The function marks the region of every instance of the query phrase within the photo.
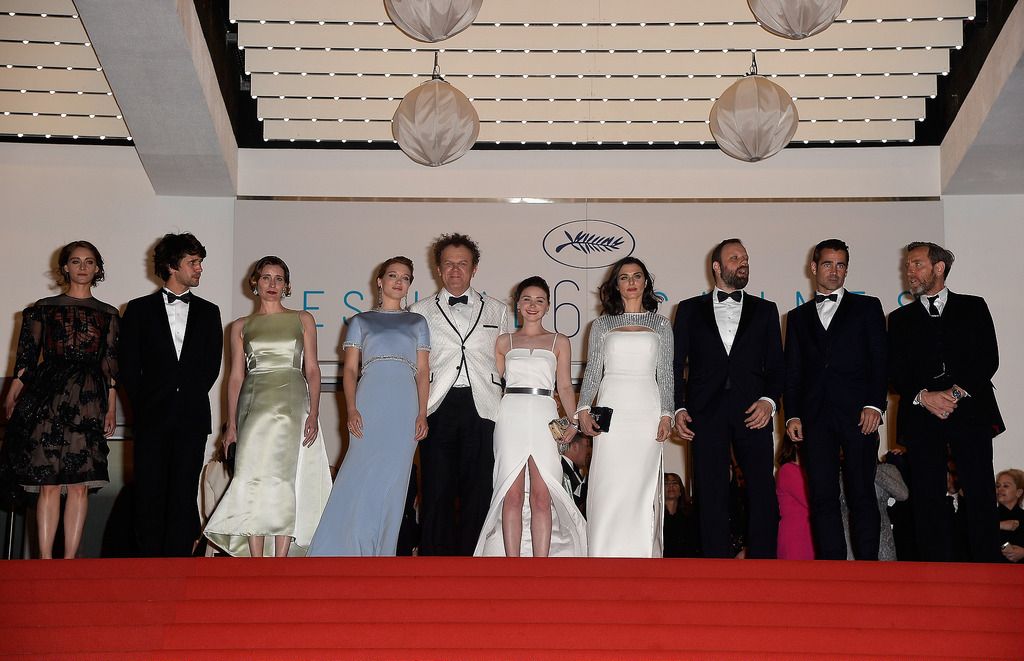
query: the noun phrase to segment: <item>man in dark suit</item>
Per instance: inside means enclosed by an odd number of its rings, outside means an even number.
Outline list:
[[[946,502],[947,451],[954,459],[963,496],[961,507],[967,524],[970,560],[986,562],[1000,561],[994,490],[992,438],[1005,429],[994,395],[992,380],[998,366],[998,350],[993,321],[984,298],[953,293],[944,286],[954,260],[953,254],[932,242],[911,242],[906,248],[905,273],[909,290],[918,299],[889,314],[889,356],[891,384],[900,396],[897,436],[906,447],[910,473],[910,497],[919,552],[923,560],[946,561],[954,560],[954,533]]]
[[[816,245],[810,267],[817,288],[814,298],[788,312],[785,348],[785,406],[787,432],[794,442],[804,442],[804,460],[816,557],[822,559],[846,560],[847,552],[840,506],[840,453],[843,458],[842,476],[850,517],[851,543],[855,559],[878,560],[880,521],[874,486],[879,440],[878,429],[887,400],[886,334],[884,313],[878,298],[851,293],[844,288],[849,262],[849,248],[845,242],[830,238]]]
[[[134,410],[135,527],[140,550],[144,556],[190,556],[201,529],[196,500],[206,441],[211,431],[210,391],[219,374],[222,356],[223,334],[218,306],[196,296],[191,289],[199,285],[206,249],[192,234],[166,234],[154,248],[155,274],[165,282],[161,291],[128,302],[122,323],[119,348],[121,378]]]
[[[783,392],[784,366],[778,310],[774,303],[742,292],[749,279],[748,254],[739,239],[726,239],[712,251],[711,270],[716,286],[712,292],[680,302],[674,326],[675,348],[676,399],[675,427],[682,438],[693,441],[694,478],[702,544],[705,557],[731,557],[728,514],[730,451],[734,453],[746,479],[749,520],[747,558],[775,558],[778,520],[778,507],[774,483],[774,446],[771,422]]]
[[[561,454],[561,462],[563,473],[563,485],[572,496],[574,501],[584,518],[586,518],[586,505],[588,490],[588,484],[585,471],[589,468],[593,446],[591,438],[582,434],[577,434]]]

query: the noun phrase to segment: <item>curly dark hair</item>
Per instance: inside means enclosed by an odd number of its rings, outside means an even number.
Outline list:
[[[92,281],[92,285],[104,280],[105,276],[104,263],[101,255],[95,245],[88,241],[84,240],[77,240],[69,243],[62,248],[58,256],[57,280],[60,285],[69,285],[70,279],[65,269],[73,251],[79,248],[83,248],[88,250],[93,254],[98,270]]]
[[[277,266],[281,267],[284,273],[285,287],[284,296],[291,296],[290,270],[286,263],[280,257],[269,255],[261,258],[255,263],[248,278],[248,283],[254,294],[255,293],[257,283],[264,268],[268,266]]]
[[[407,267],[410,272],[410,285],[414,279],[414,266],[412,260],[404,256],[399,255],[391,258],[383,262],[376,271],[375,280],[382,279],[391,265],[396,264],[401,264]]]
[[[643,272],[645,281],[641,304],[645,311],[656,311],[661,301],[654,293],[654,278],[645,265],[640,259],[631,256],[627,256],[619,260],[611,267],[609,275],[599,287],[598,291],[602,307],[603,314],[610,315],[616,315],[624,313],[624,305],[621,295],[618,290],[617,279],[622,268],[627,265],[638,265]]]
[[[478,244],[467,235],[459,233],[451,233],[447,234],[442,234],[434,243],[432,247],[435,266],[440,267],[441,259],[441,255],[444,249],[453,246],[468,248],[472,255],[472,264],[475,268],[479,263],[481,253]]]
[[[170,269],[177,269],[183,259],[189,255],[196,255],[205,259],[207,253],[205,248],[193,234],[187,232],[180,234],[169,233],[164,235],[154,248],[154,271],[156,276],[166,282],[170,277]]]

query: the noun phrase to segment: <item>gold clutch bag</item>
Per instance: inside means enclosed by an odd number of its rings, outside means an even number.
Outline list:
[[[562,418],[553,419],[548,423],[549,429],[555,441],[560,441],[570,425],[570,420],[566,417],[560,417]]]

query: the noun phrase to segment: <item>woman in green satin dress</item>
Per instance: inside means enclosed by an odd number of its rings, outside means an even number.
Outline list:
[[[213,544],[233,555],[260,557],[272,551],[276,557],[304,554],[329,496],[331,483],[324,441],[317,422],[320,387],[315,321],[309,312],[285,309],[281,298],[290,294],[290,275],[287,265],[279,257],[267,256],[257,262],[248,281],[259,301],[256,313],[236,320],[229,326],[230,368],[228,379],[228,425],[224,441],[225,449],[237,442],[235,475],[204,531]]]

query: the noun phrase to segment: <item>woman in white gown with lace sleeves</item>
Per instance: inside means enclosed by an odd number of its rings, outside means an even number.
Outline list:
[[[661,557],[663,553],[663,442],[669,438],[673,409],[673,338],[670,320],[656,312],[659,301],[653,292],[653,279],[642,262],[632,256],[617,261],[599,291],[604,314],[593,322],[590,334],[588,360],[580,395],[578,416],[581,431],[595,437],[587,501],[589,552],[591,557]],[[607,432],[598,430],[590,413],[591,403],[614,410]]]
[[[505,393],[500,404],[494,435],[494,488],[490,507],[475,552],[476,556],[587,556],[586,523],[571,496],[563,487],[561,462],[548,423],[559,416],[552,394],[556,391],[566,411],[575,411],[575,397],[570,378],[571,350],[567,337],[543,329],[542,320],[550,308],[548,284],[537,275],[520,282],[516,292],[516,306],[522,320],[522,328],[514,334],[499,335],[495,348],[497,369],[506,380]],[[571,425],[562,436],[562,442],[568,443],[576,433]]]

